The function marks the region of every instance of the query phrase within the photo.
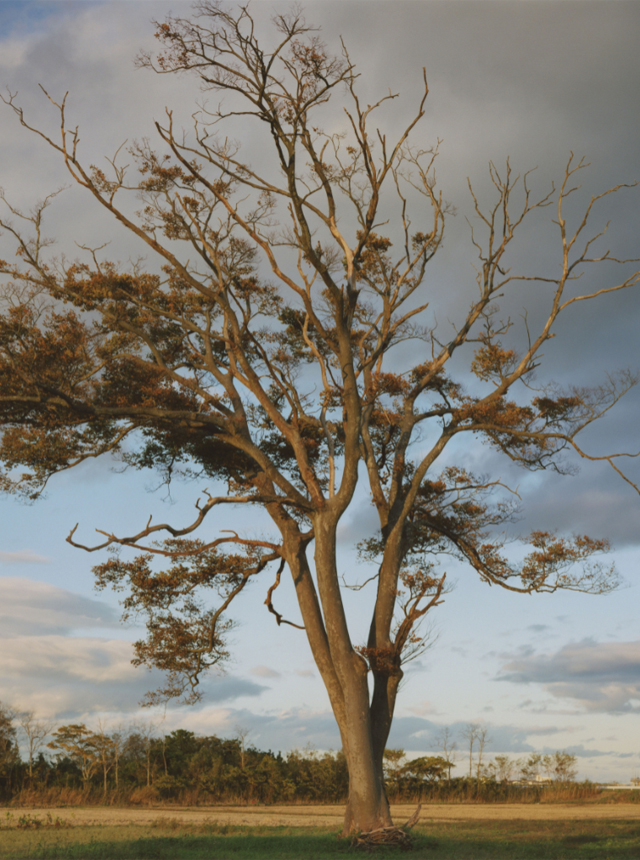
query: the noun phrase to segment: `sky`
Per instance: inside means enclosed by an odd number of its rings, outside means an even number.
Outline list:
[[[480,196],[489,192],[488,161],[502,167],[508,155],[517,172],[537,167],[531,182],[541,192],[560,177],[572,150],[592,163],[583,180],[583,201],[615,184],[639,179],[640,16],[637,3],[456,0],[318,0],[304,4],[307,19],[319,25],[328,48],[337,49],[342,35],[359,70],[364,102],[393,90],[401,94],[385,117],[390,126],[406,120],[420,95],[424,66],[431,90],[420,132],[427,147],[442,140],[437,170],[444,195],[457,208],[431,286],[443,321],[453,316],[473,285],[473,254],[466,218],[472,218],[467,176]],[[534,527],[610,538],[623,585],[607,597],[572,594],[519,596],[486,587],[464,567],[449,566],[454,589],[433,614],[431,647],[407,668],[388,745],[414,754],[438,753],[438,737],[446,726],[455,734],[474,721],[489,729],[488,754],[524,755],[565,749],[577,755],[580,778],[625,782],[640,774],[639,496],[602,463],[581,463],[577,474],[565,477],[518,472],[485,447],[454,449],[450,460],[515,482],[523,498],[523,533]],[[63,722],[126,724],[143,718],[165,732],[179,727],[226,737],[246,728],[249,741],[263,749],[336,749],[340,743],[326,695],[302,632],[277,625],[264,606],[266,584],[255,585],[233,617],[232,659],[225,674],[208,678],[202,704],[142,712],[138,703],[160,678],[131,664],[131,644],[141,631],[121,624],[117,595],[94,591],[91,566],[105,559],[72,549],[64,540],[72,527],[88,542],[95,527],[121,532],[153,518],[187,523],[203,486],[179,483],[167,497],[152,474],[119,472],[115,463],[95,462],[56,478],[41,501],[31,505],[0,496],[0,702]],[[153,49],[153,20],[172,12],[189,15],[190,2],[142,0],[0,2],[0,86],[16,93],[32,120],[54,132],[56,117],[38,85],[59,100],[68,90],[69,124],[79,125],[85,162],[100,163],[126,139],[154,138],[154,123],[170,106],[185,126],[200,94],[194,82],[134,68],[139,49]],[[545,350],[549,378],[581,385],[602,383],[609,371],[640,366],[638,290],[580,307]],[[26,210],[68,181],[55,153],[21,129],[8,109],[0,120],[0,184],[11,203]],[[69,188],[52,207],[48,228],[56,253],[77,256],[79,245],[109,244],[111,257],[126,260],[144,253],[76,189]],[[599,225],[610,219],[608,242],[617,256],[640,256],[640,191],[627,190],[602,206]],[[637,389],[585,440],[590,453],[639,450]],[[345,576],[366,578],[350,547],[371,531],[374,511],[359,496],[339,532]],[[558,259],[551,212],[522,243],[512,264],[545,269]],[[541,290],[523,290],[513,298],[516,318],[526,309],[534,321],[545,303]],[[356,634],[364,641],[367,592],[346,595]],[[251,5],[260,27],[287,5],[259,0]],[[280,587],[276,607],[288,617],[297,617],[291,594]],[[607,285],[610,271],[585,276],[588,285]],[[631,460],[628,473],[637,480],[640,470]],[[236,525],[230,513],[219,527]],[[248,154],[261,158],[249,139]],[[465,772],[462,752],[457,773]]]

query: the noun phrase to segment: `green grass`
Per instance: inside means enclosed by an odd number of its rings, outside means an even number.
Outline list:
[[[152,825],[84,826],[61,828],[51,825],[35,829],[1,829],[0,834],[0,860],[152,860],[277,860],[327,860],[331,858],[356,856],[347,842],[326,829],[315,828],[218,825],[186,825],[175,820]],[[536,821],[532,820],[490,821],[450,821],[419,825],[414,832],[416,850],[405,856],[433,860],[616,860],[640,858],[640,820],[611,819],[590,821]]]

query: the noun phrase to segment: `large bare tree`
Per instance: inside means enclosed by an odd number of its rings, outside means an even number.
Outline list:
[[[227,610],[249,581],[267,575],[266,603],[278,624],[287,623],[274,606],[274,591],[287,568],[306,635],[339,727],[351,779],[344,833],[391,825],[383,779],[383,760],[404,661],[423,647],[425,614],[442,602],[446,589],[439,559],[448,555],[467,563],[486,584],[526,594],[564,589],[600,594],[615,587],[615,571],[593,559],[609,548],[605,539],[532,532],[524,562],[513,564],[500,535],[515,509],[499,476],[478,476],[437,462],[453,440],[478,438],[527,470],[561,469],[565,451],[608,463],[622,474],[616,452],[586,452],[578,437],[636,382],[630,374],[611,376],[593,389],[534,388],[533,376],[559,317],[580,302],[597,300],[638,283],[639,274],[623,267],[621,278],[581,295],[577,279],[587,265],[626,263],[602,249],[602,231],[587,232],[595,206],[622,185],[592,198],[571,228],[564,206],[586,164],[572,156],[558,188],[535,198],[525,177],[492,166],[493,199],[485,205],[472,194],[478,262],[475,295],[461,288],[454,328],[434,328],[429,302],[430,264],[442,245],[448,209],[433,177],[437,152],[418,142],[428,87],[403,132],[390,140],[375,124],[391,93],[375,104],[360,103],[356,70],[346,50],[333,57],[298,12],[277,16],[273,33],[259,36],[248,8],[203,2],[188,19],[172,18],[156,26],[161,53],[140,57],[140,64],[162,74],[186,73],[199,81],[211,100],[196,113],[189,133],[175,127],[171,110],[157,125],[157,149],[145,140],[129,148],[133,167],[116,155],[106,171],[82,162],[77,128],[68,125],[65,99],[48,98],[59,114],[59,135],[34,126],[12,95],[4,99],[23,125],[59,153],[72,178],[158,257],[157,270],[123,269],[102,260],[99,250],[72,265],[49,258],[41,222],[48,200],[31,215],[14,210],[1,226],[17,243],[19,261],[0,263],[6,280],[0,330],[0,411],[4,489],[37,495],[51,476],[93,457],[118,454],[132,467],[162,469],[167,480],[181,467],[216,483],[188,525],[148,523],[133,535],[106,534],[98,547],[67,540],[90,551],[121,546],[143,552],[134,558],[116,555],[96,568],[99,585],[125,589],[125,611],[146,614],[149,637],[137,643],[136,661],[166,669],[168,684],[154,695],[197,697],[200,674],[226,658]],[[375,600],[367,643],[352,642],[339,572],[337,529],[363,483],[378,514],[379,528],[360,549],[374,565]],[[506,256],[523,227],[544,207],[552,207],[559,235],[557,273],[517,273],[507,267]],[[535,329],[501,318],[495,300],[529,281],[547,312]],[[230,504],[241,512],[259,508],[271,517],[273,535],[215,531],[215,514]],[[242,158],[237,128],[261,151],[255,165]],[[127,202],[131,196],[142,201],[137,216]],[[207,588],[220,596],[212,606]]]

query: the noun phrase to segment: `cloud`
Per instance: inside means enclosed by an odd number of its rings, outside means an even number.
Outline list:
[[[428,715],[435,715],[440,713],[431,701],[427,700],[423,700],[422,702],[408,708],[414,715],[421,717],[425,717]]]
[[[133,643],[121,640],[46,635],[16,637],[5,651],[0,669],[0,700],[9,702],[15,707],[32,710],[44,716],[76,717],[78,713],[95,713],[118,710],[129,713],[137,710],[139,702],[146,691],[157,687],[163,680],[162,674],[156,670],[148,671],[131,665]],[[208,677],[201,684],[207,700],[216,703],[231,701],[246,696],[257,696],[266,688],[251,681],[228,675]]]
[[[206,734],[215,732],[222,736],[232,736],[238,726],[248,729],[250,742],[263,749],[281,750],[302,749],[308,746],[320,750],[341,749],[341,741],[335,719],[330,711],[318,711],[301,708],[293,708],[260,713],[246,709],[223,709],[207,705],[197,709],[180,712],[179,724],[194,731]],[[550,738],[565,731],[559,728],[544,726],[521,727],[483,722],[488,730],[488,740],[485,747],[487,753],[527,754],[540,751],[540,740]],[[399,716],[394,719],[388,743],[389,748],[399,748],[416,753],[436,752],[440,750],[439,737],[446,725],[418,716]],[[459,738],[466,724],[459,722],[447,725],[453,738]],[[558,747],[545,746],[544,751],[555,751]],[[588,756],[592,751],[586,750],[581,755]]]
[[[285,751],[309,747],[320,750],[341,749],[341,741],[336,722],[331,712],[325,711],[316,711],[300,708],[272,711],[265,713],[258,713],[244,708],[236,709],[223,709],[207,706],[194,710],[181,712],[179,725],[206,734],[216,733],[221,736],[232,736],[237,733],[238,726],[249,731],[248,742],[260,748]]]
[[[628,487],[607,463],[585,463],[569,452],[564,458],[564,465],[570,465],[576,473],[563,475],[552,472],[527,473],[514,463],[509,463],[500,452],[485,445],[467,445],[463,448],[461,442],[459,447],[452,447],[442,460],[442,464],[461,465],[477,474],[499,475],[506,485],[517,489],[521,497],[518,514],[513,522],[505,524],[505,532],[510,537],[526,536],[533,530],[546,530],[563,534],[587,534],[595,538],[607,538],[614,549],[636,546],[640,538],[637,526],[638,508]],[[589,452],[632,450],[636,443],[632,437],[634,417],[640,407],[638,392],[630,392],[632,410],[625,410],[625,402],[619,403],[617,431],[624,432],[621,436],[612,431],[609,425],[603,424],[597,435],[593,431],[588,443]],[[620,463],[632,479],[638,480],[638,468],[623,457]],[[513,501],[505,492],[503,498]],[[634,355],[631,360],[637,362],[638,358]]]
[[[96,712],[115,709],[126,711],[136,707],[151,682],[160,680],[159,676],[151,678],[131,665],[132,651],[131,642],[83,637],[74,638],[56,635],[14,637],[10,649],[5,650],[0,672],[0,698],[18,708],[33,710],[40,715],[70,718],[80,712]]]
[[[637,526],[638,512],[637,505],[630,504],[630,498],[617,475],[604,464],[589,464],[588,468],[573,476],[548,475],[532,491],[524,493],[523,519],[514,531],[525,534],[532,528],[569,533],[587,534],[597,538],[608,538],[615,548],[638,545],[639,536]],[[603,440],[599,445],[600,450],[612,449],[611,441]],[[617,450],[623,450],[622,443]]]
[[[281,673],[267,666],[263,665],[259,665],[254,667],[250,669],[250,673],[254,675],[259,677],[270,678],[281,678]]]
[[[8,552],[0,551],[0,563],[7,564],[28,564],[32,563],[47,564],[51,562],[51,559],[45,556],[40,555],[30,550],[20,550],[22,551]]]
[[[605,756],[614,756],[620,758],[626,758],[631,754],[587,748],[581,745],[571,745],[563,748],[563,751],[567,752],[579,758],[597,758]],[[541,754],[551,754],[556,751],[554,748],[546,747],[541,750]]]
[[[420,752],[434,752],[440,749],[440,737],[444,728],[448,728],[452,737],[457,738],[458,743],[469,723],[460,721],[446,725],[417,716],[413,717],[395,717],[388,742],[391,747]],[[469,722],[479,722],[488,731],[485,749],[487,753],[526,753],[537,750],[537,745],[531,742],[529,738],[558,733],[559,728],[532,726],[526,727],[472,720]]]
[[[527,684],[533,683],[542,685],[545,690],[556,698],[577,700],[587,711],[610,713],[640,713],[640,640],[627,642],[600,643],[588,639],[566,645],[553,655],[526,655],[503,665],[503,674],[498,676],[498,680]]]
[[[239,728],[248,731],[247,742],[263,749],[286,751],[298,749],[338,750],[342,747],[335,719],[330,712],[297,708],[259,713],[243,708],[222,708],[212,704],[192,709],[177,709],[166,714],[165,732],[175,728],[185,728],[203,735],[215,734],[219,737],[235,737]],[[500,753],[526,757],[533,752],[552,753],[561,748],[580,758],[587,759],[611,757],[618,759],[629,757],[627,753],[587,748],[581,743],[567,747],[563,744],[552,745],[552,738],[559,734],[564,735],[567,729],[545,726],[519,727],[484,723],[490,735],[484,750],[488,757]],[[435,753],[441,750],[438,738],[444,728],[449,728],[451,737],[459,739],[465,724],[461,722],[447,726],[415,717],[398,717],[394,722],[388,744],[389,748],[400,748],[414,754]],[[454,754],[460,774],[468,768],[468,753],[459,748]],[[542,739],[550,739],[550,744],[541,745]],[[577,727],[569,727],[569,731],[577,731]]]
[[[79,595],[50,584],[16,577],[1,577],[0,582],[0,636],[5,637],[44,634],[63,634],[82,628],[116,628],[120,622],[117,611],[104,602]]]

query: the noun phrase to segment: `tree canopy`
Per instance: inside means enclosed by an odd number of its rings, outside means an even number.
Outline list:
[[[536,371],[559,318],[579,304],[637,285],[640,274],[603,247],[604,227],[589,228],[600,201],[628,186],[622,184],[593,196],[570,224],[565,207],[588,164],[571,155],[558,187],[536,196],[529,175],[490,165],[493,198],[483,204],[470,185],[477,270],[475,297],[462,290],[453,327],[438,324],[430,300],[432,261],[441,248],[451,210],[435,181],[437,150],[422,143],[419,130],[428,95],[427,77],[415,114],[393,139],[376,123],[393,93],[365,106],[360,100],[356,68],[345,46],[335,57],[298,10],[275,16],[272,36],[258,37],[249,8],[202,1],[191,16],[157,23],[158,55],[141,54],[139,64],[160,74],[191,74],[210,99],[195,112],[190,132],[175,127],[171,110],[156,124],[157,148],[145,139],[110,158],[108,171],[83,162],[78,129],[68,123],[66,98],[47,95],[61,122],[58,137],[35,126],[12,94],[4,99],[22,125],[58,152],[73,179],[153,254],[156,264],[121,266],[94,249],[75,261],[52,258],[42,228],[51,195],[29,216],[5,201],[14,216],[0,225],[17,246],[17,262],[0,261],[5,280],[0,325],[1,488],[36,499],[52,476],[92,458],[117,454],[129,468],[157,468],[168,482],[178,470],[216,489],[203,493],[191,524],[143,523],[134,535],[106,534],[96,547],[81,543],[73,529],[67,540],[87,550],[137,549],[136,558],[115,554],[95,568],[99,587],[123,588],[125,612],[145,615],[149,636],[136,644],[136,662],[165,669],[168,684],[154,696],[197,698],[200,674],[225,660],[230,607],[250,581],[267,576],[266,603],[277,622],[303,627],[339,726],[351,782],[345,832],[391,824],[383,781],[383,759],[404,662],[425,643],[422,619],[446,596],[445,558],[466,562],[486,584],[521,593],[573,590],[601,594],[616,587],[615,570],[597,559],[609,549],[606,538],[535,531],[522,538],[523,560],[505,548],[504,526],[514,520],[519,499],[500,477],[437,462],[455,439],[480,440],[526,470],[565,470],[568,450],[588,460],[605,460],[622,476],[618,451],[587,452],[579,435],[611,409],[637,380],[629,371],[609,376],[592,388],[536,386]],[[363,484],[378,515],[379,528],[359,549],[374,566],[376,596],[367,643],[352,642],[339,573],[337,528]],[[510,268],[512,246],[532,219],[550,206],[558,228],[558,272],[522,273]],[[545,297],[546,315],[537,325],[503,316],[497,302],[527,283]],[[215,514],[230,504],[241,513],[258,507],[270,516],[273,532],[256,538],[240,526],[233,532],[215,531]],[[285,568],[290,572],[303,623],[283,619],[273,602]],[[587,266],[620,265],[621,279],[581,294],[579,278]],[[265,142],[260,164],[247,163],[232,135],[237,127]]]

